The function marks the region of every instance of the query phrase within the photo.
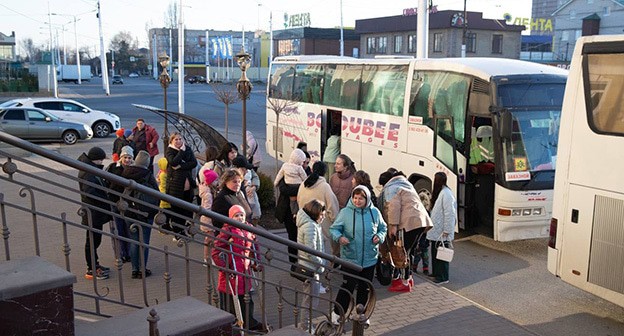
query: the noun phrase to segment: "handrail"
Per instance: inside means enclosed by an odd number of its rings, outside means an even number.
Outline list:
[[[276,235],[266,230],[246,225],[214,212],[181,200],[177,198],[160,192],[144,186],[132,181],[84,163],[33,144],[29,142],[0,131],[0,141],[19,147],[46,158],[59,162],[76,169],[90,173],[127,188],[139,191],[165,201],[171,204],[200,215],[205,215],[211,217],[235,227],[245,230],[287,246],[303,251],[341,265],[344,267],[360,272],[362,267],[353,263],[321,251],[318,251],[307,246]]]

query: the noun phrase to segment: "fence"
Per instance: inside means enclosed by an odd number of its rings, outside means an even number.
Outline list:
[[[219,295],[217,284],[219,271],[253,284],[254,291],[244,293],[242,311],[249,312],[252,302],[256,301],[253,314],[262,325],[278,329],[292,325],[299,328],[303,319],[312,322],[305,325],[309,332],[321,335],[338,335],[350,327],[353,335],[363,335],[364,321],[372,315],[375,305],[375,291],[370,281],[368,305],[355,311],[353,303],[347,311],[341,311],[339,325],[331,324],[331,312],[335,304],[334,300],[346,268],[361,270],[358,266],[291,241],[259,227],[249,226],[141,185],[134,182],[4,133],[0,133],[0,162],[2,169],[0,176],[0,216],[5,260],[37,255],[76,274],[79,280],[74,286],[74,309],[80,314],[108,317],[122,314],[162,302],[186,296],[192,296],[214,306],[233,311],[231,303],[220,302],[228,296]],[[326,294],[312,295],[321,302],[314,308],[310,299],[305,307],[302,302],[306,295],[301,282],[291,277],[290,258],[298,258],[287,253],[287,247],[299,249],[321,258],[326,266],[334,263],[340,267],[325,267],[319,281],[328,289]],[[258,257],[233,250],[247,243],[246,238],[234,235],[217,237],[216,241],[222,243],[215,254],[225,257],[226,261],[221,267],[203,258],[206,233],[202,228],[222,232],[214,226],[202,224],[199,219],[203,215],[225,222],[232,227],[245,230],[257,236],[259,242]],[[192,217],[184,217],[186,224],[181,235],[164,229],[165,218],[178,215],[168,210],[155,208],[156,213],[153,220],[130,204],[150,206],[134,196],[136,191],[163,200],[192,213]],[[100,234],[105,238],[98,251],[100,262],[111,262],[111,278],[104,280],[83,278],[85,258],[81,252],[87,236],[92,239]],[[141,279],[130,279],[129,265],[120,258],[119,248],[122,241],[138,247]],[[120,198],[114,203],[108,198],[94,198],[107,205],[105,211],[80,201],[83,192],[78,188],[79,182]],[[110,220],[108,230],[92,224],[95,210],[128,223],[133,239],[120,235]],[[232,256],[243,258],[263,268],[262,272],[243,272],[234,268],[230,262]],[[94,175],[99,179],[122,186],[121,192],[77,178],[79,171]],[[247,324],[238,324],[235,328],[244,331],[247,336],[262,332]],[[92,243],[89,249],[92,265],[98,264]],[[148,279],[146,263],[151,266],[154,275]],[[242,240],[235,244],[229,241],[233,237]],[[21,153],[33,153],[34,157],[24,157]],[[250,316],[243,316],[242,320],[251,321]],[[149,241],[151,229],[156,232]],[[86,220],[85,225],[81,224],[82,215]]]

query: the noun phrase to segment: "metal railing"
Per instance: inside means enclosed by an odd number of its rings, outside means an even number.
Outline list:
[[[257,301],[253,314],[262,325],[277,329],[292,325],[300,328],[303,320],[307,321],[306,328],[308,332],[320,335],[339,335],[350,327],[352,335],[363,335],[364,321],[372,315],[376,302],[373,284],[367,281],[370,295],[366,307],[354,307],[354,295],[348,311],[341,311],[339,325],[331,324],[331,313],[334,307],[341,307],[334,301],[346,269],[360,271],[361,267],[287,239],[262,228],[240,223],[191,203],[185,202],[142,185],[4,133],[0,131],[0,142],[7,144],[0,147],[0,218],[5,260],[35,255],[41,256],[75,274],[79,280],[74,286],[74,310],[78,313],[109,317],[126,313],[164,301],[168,301],[184,296],[192,296],[217,307],[234,312],[229,303],[222,302],[218,290],[218,273],[222,272],[227,278],[236,274],[241,279],[253,283],[253,292],[244,292],[243,303],[247,309],[253,300]],[[233,268],[229,262],[221,267],[203,257],[207,233],[201,228],[215,231],[215,241],[225,242],[226,247],[238,247],[227,240],[227,236],[219,236],[220,229],[200,222],[201,215],[210,217],[254,234],[259,242],[258,257],[221,248],[214,254],[224,256],[228,261],[233,256],[243,258],[261,266],[262,272],[244,272]],[[327,290],[325,294],[312,295],[320,303],[314,307],[312,298],[306,307],[301,302],[306,295],[301,282],[291,277],[291,260],[298,257],[287,253],[288,246],[322,258],[325,266],[319,280]],[[98,234],[112,242],[112,253],[105,243],[98,249],[100,260],[112,262],[111,278],[105,280],[84,280],[82,271],[75,271],[86,264],[80,252],[87,238],[92,239]],[[131,205],[143,202],[133,196],[134,190],[154,197],[191,212],[193,217],[183,217],[185,224],[181,235],[165,229],[166,217],[180,216],[168,209],[154,208],[157,212],[153,220]],[[130,280],[128,268],[121,258],[119,250],[121,242],[138,245],[141,274],[146,276],[146,260],[144,252],[149,251],[149,264],[154,271],[154,277]],[[79,182],[120,198],[114,203],[108,198],[95,198],[111,207],[103,210],[80,201],[83,192],[78,188]],[[120,236],[111,220],[108,230],[93,225],[94,210],[125,221],[136,239]],[[78,178],[79,170],[123,187],[123,193]],[[234,327],[248,335],[263,333],[257,330],[249,330],[249,325],[239,324]],[[151,236],[151,242],[143,240],[146,229],[160,233]],[[12,152],[19,149],[36,155],[32,159]],[[93,244],[90,244],[91,264],[97,265]],[[86,225],[81,224],[81,215],[87,217]],[[250,316],[243,316],[243,320],[250,321]]]

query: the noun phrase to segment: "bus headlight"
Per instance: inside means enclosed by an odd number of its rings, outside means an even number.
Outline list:
[[[542,215],[542,208],[534,208],[532,214],[538,216]]]
[[[513,209],[512,214],[512,216],[520,216],[522,213],[521,209]]]

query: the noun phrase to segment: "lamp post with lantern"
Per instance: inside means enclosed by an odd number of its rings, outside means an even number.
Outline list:
[[[164,111],[165,116],[164,131],[164,135],[163,139],[165,148],[168,146],[169,134],[168,129],[167,90],[171,81],[171,78],[167,70],[170,61],[170,57],[164,51],[159,57],[159,63],[162,67],[162,71],[159,77],[159,80],[164,92]]]
[[[245,52],[244,47],[242,47],[240,52],[236,56],[237,62],[241,70],[241,77],[238,81],[236,86],[240,98],[242,102],[242,152],[245,157],[247,156],[247,147],[246,124],[246,102],[250,94],[253,87],[246,74],[246,72],[249,68],[251,64],[251,59],[249,54]]]

